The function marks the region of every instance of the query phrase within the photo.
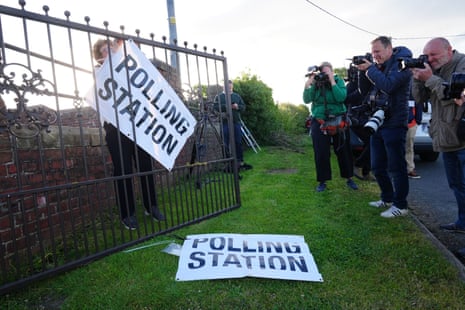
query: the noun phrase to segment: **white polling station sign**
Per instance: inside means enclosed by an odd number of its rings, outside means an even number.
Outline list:
[[[194,132],[196,120],[172,88],[153,64],[145,56],[131,39],[125,42],[126,48],[120,48],[115,52],[111,54],[111,62],[108,57],[103,64],[96,72],[96,85],[87,92],[85,100],[100,113],[101,118],[119,128],[121,132],[132,140],[170,171],[173,167],[176,159],[190,135]]]
[[[323,282],[323,278],[320,274],[303,236],[287,235],[241,234],[216,233],[212,234],[189,235],[183,244],[176,277],[176,281],[185,281],[230,278],[253,277],[308,281]]]

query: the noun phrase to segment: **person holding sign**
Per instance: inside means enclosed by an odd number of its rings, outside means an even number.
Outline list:
[[[138,172],[145,172],[152,171],[152,159],[150,155],[130,139],[119,131],[115,126],[105,120],[104,126],[106,133],[106,142],[112,159],[114,170],[114,176],[121,176],[133,174],[133,164]],[[121,220],[125,228],[132,230],[138,229],[138,223],[135,214],[135,199],[132,178],[117,179],[116,183],[117,197],[120,210]],[[145,215],[150,216],[155,220],[164,221],[165,217],[159,209],[157,203],[157,197],[153,175],[140,176],[140,183],[144,207],[145,207]],[[100,38],[93,46],[93,55],[98,64],[99,68],[109,55],[108,48],[116,49],[121,45]]]

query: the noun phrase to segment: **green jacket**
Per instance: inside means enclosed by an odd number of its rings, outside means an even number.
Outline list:
[[[321,90],[323,89],[316,89],[315,84],[304,90],[303,95],[303,100],[305,104],[311,103],[311,113],[314,118],[321,119],[325,119],[327,114],[326,113],[326,107],[327,107],[329,115],[337,115],[344,114],[347,110],[344,101],[347,95],[346,87],[344,81],[335,75],[336,84],[329,89]],[[325,93],[325,97],[323,97],[323,90]]]
[[[241,97],[238,93],[232,92],[231,95],[231,104],[237,103],[239,108],[240,109],[233,109],[232,111],[233,119],[233,123],[240,123],[241,119],[240,114],[245,111],[246,107],[245,103]],[[214,109],[217,111],[222,111],[223,121],[227,121],[227,120],[226,97],[224,92],[215,97],[214,102]]]

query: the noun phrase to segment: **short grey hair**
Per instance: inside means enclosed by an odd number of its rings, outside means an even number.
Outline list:
[[[320,68],[325,67],[329,67],[332,71],[333,69],[332,65],[331,63],[327,61],[323,61],[320,65]]]

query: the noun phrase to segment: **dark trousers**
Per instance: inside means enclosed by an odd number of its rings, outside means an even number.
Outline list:
[[[241,124],[239,123],[234,123],[234,140],[236,152],[236,157],[238,161],[239,165],[242,161],[243,163],[243,158],[242,137]],[[231,150],[230,152],[229,142],[230,136],[228,123],[227,122],[223,122],[223,137],[225,145],[226,153],[227,157],[231,156]]]
[[[363,143],[363,147],[362,151],[358,157],[354,159],[354,165],[357,167],[362,168],[362,173],[364,176],[369,174],[369,173],[371,169],[370,148],[370,136],[371,136],[367,130],[363,127],[361,126],[357,126],[359,127],[351,127],[351,129],[360,139]]]
[[[152,171],[152,160],[151,156],[138,146],[131,140],[121,133],[111,124],[105,123],[106,137],[106,141],[112,160],[114,168],[114,176],[119,176],[132,174],[134,165],[138,172],[143,172]],[[116,180],[116,187],[118,203],[120,208],[121,218],[125,218],[129,216],[133,216],[135,212],[135,202],[133,182],[132,177]],[[152,206],[157,206],[155,186],[153,175],[148,175],[140,177],[140,182],[144,207],[149,213]],[[121,141],[121,150],[119,146],[119,138]]]
[[[348,130],[336,134],[332,136],[324,134],[320,129],[320,124],[314,119],[311,126],[311,134],[313,145],[317,178],[317,182],[324,182],[332,179],[332,175],[330,162],[331,146],[332,145],[337,158],[341,178],[349,178],[353,177],[353,158],[350,143],[350,134]]]

